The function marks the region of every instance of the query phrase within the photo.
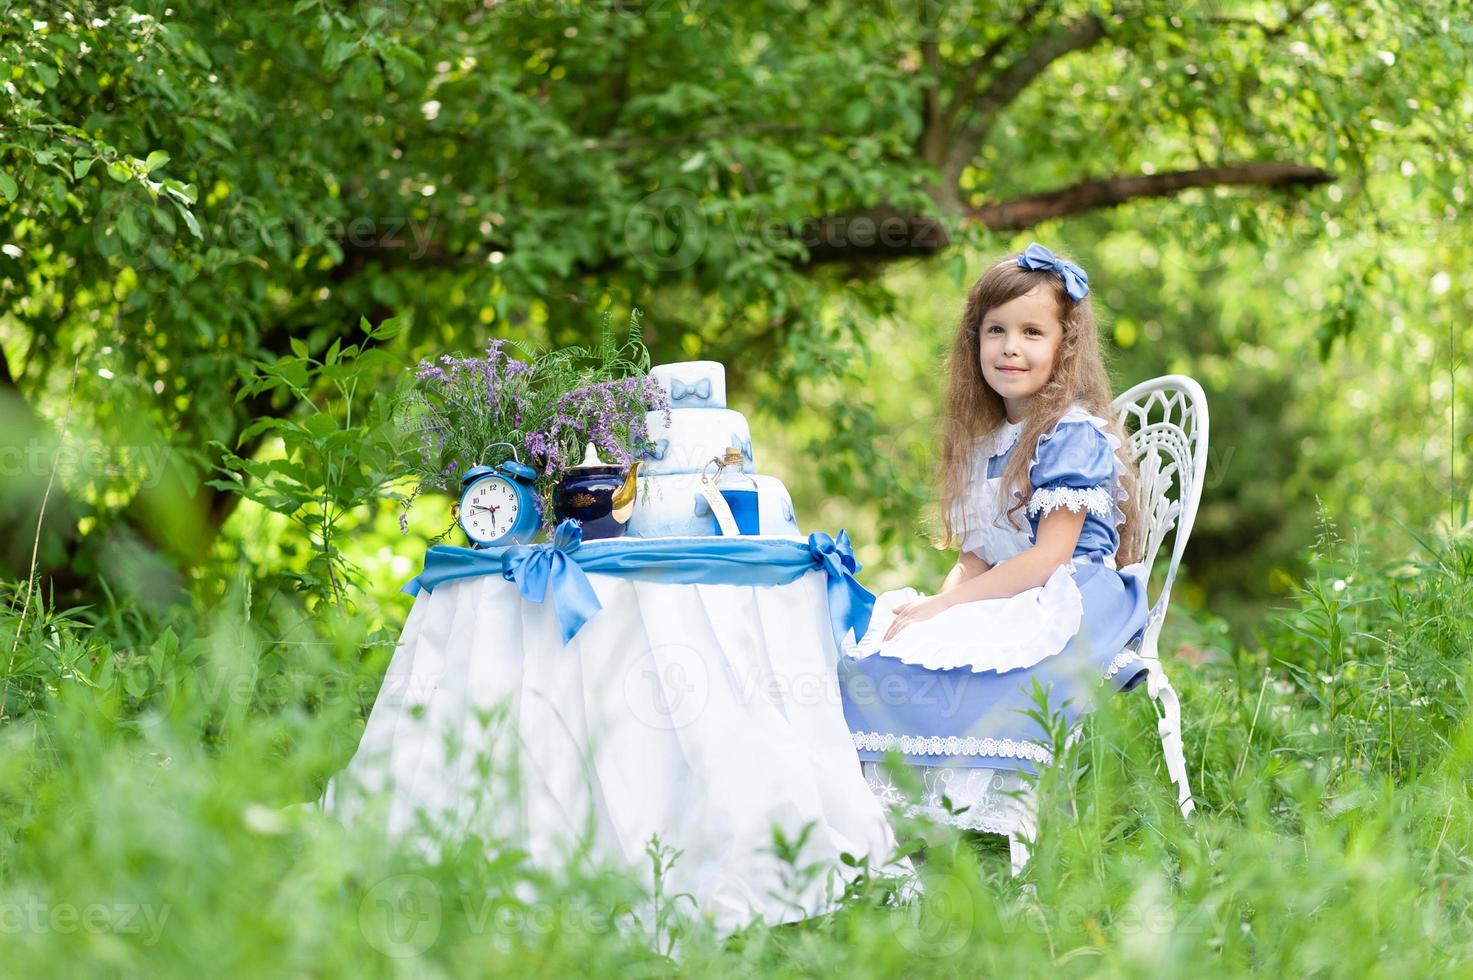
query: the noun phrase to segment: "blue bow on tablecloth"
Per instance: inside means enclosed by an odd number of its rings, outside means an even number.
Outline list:
[[[842,650],[844,635],[848,628],[853,628],[856,641],[862,639],[868,627],[876,598],[853,577],[861,568],[855,557],[847,531],[841,529],[836,540],[824,532],[811,532],[808,541],[808,548],[815,561],[826,572],[828,601],[836,649]]]
[[[526,599],[539,603],[544,601],[550,591],[565,646],[586,621],[603,608],[585,573],[571,556],[579,549],[582,539],[581,523],[573,519],[566,519],[557,526],[552,541],[534,546],[511,546],[504,555],[503,579],[515,582],[521,595]]]
[[[550,590],[565,644],[602,608],[587,576],[593,572],[631,579],[686,584],[782,585],[820,568],[826,573],[829,614],[836,647],[842,649],[843,636],[852,628],[858,640],[868,628],[875,597],[854,578],[860,568],[845,530],[835,538],[821,531],[810,534],[806,542],[746,536],[695,538],[620,538],[581,542],[581,526],[575,520],[560,523],[551,542],[539,545],[478,549],[434,545],[427,552],[423,571],[400,590],[408,593],[431,592],[443,582],[495,573],[515,582],[523,598],[543,603]]]

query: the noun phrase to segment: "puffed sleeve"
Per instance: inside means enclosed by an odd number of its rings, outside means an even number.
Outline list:
[[[1030,470],[1030,481],[1034,489],[1026,509],[1029,516],[1042,516],[1059,507],[1066,507],[1075,513],[1083,509],[1107,521],[1113,516],[1116,482],[1116,459],[1113,451],[1118,441],[1087,420],[1063,421],[1039,440]]]

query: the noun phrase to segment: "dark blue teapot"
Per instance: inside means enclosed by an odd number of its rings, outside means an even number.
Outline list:
[[[581,523],[583,541],[623,536],[634,509],[637,492],[638,461],[627,466],[607,463],[600,458],[594,444],[590,442],[586,447],[584,460],[579,464],[567,468],[553,490],[553,510],[556,524],[571,517]]]

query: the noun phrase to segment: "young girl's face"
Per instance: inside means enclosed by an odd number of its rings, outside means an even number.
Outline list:
[[[1026,293],[988,310],[982,322],[980,341],[980,366],[986,383],[1004,399],[1009,422],[1021,421],[1030,398],[1044,386],[1051,376],[1063,333],[1056,299],[1051,291],[1040,285]]]

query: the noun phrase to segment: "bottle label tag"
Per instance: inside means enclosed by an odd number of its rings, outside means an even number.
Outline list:
[[[705,498],[710,506],[723,536],[737,536],[740,532],[737,524],[725,499],[714,487],[703,478],[700,485],[700,492]]]

